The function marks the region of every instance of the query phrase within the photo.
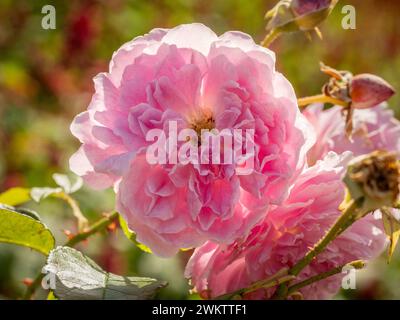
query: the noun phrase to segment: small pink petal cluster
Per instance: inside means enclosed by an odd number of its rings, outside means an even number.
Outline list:
[[[117,208],[137,236],[137,240],[148,246],[156,254],[167,257],[173,255],[181,248],[196,247],[208,240],[228,244],[245,235],[261,220],[269,206],[280,204],[286,196],[290,182],[304,165],[304,154],[313,139],[313,132],[297,108],[296,97],[290,83],[279,73],[275,71],[275,56],[271,51],[255,44],[251,37],[239,32],[228,32],[219,37],[203,24],[189,24],[170,29],[156,29],[123,45],[113,56],[109,72],[100,74],[94,78],[96,91],[87,110],[76,117],[70,129],[83,145],[70,161],[71,169],[94,188],[114,187],[117,193]],[[148,164],[145,153],[153,142],[147,141],[146,135],[150,129],[161,129],[167,133],[170,120],[178,123],[178,129],[212,127],[219,130],[254,129],[254,170],[248,175],[236,175],[235,164],[213,164],[197,166],[192,164],[160,165]]]
[[[344,135],[345,129],[345,122],[342,115],[342,107],[336,106],[323,111],[323,105],[310,105],[302,112],[313,126],[318,138],[314,145],[308,153],[308,163],[313,164],[318,160],[324,157],[330,150],[340,154],[346,151],[351,151],[356,156],[366,154],[376,150],[382,150],[399,153],[400,151],[400,122],[394,116],[392,111],[384,103],[369,109],[358,109],[354,110],[353,119],[353,134],[350,140]]]
[[[264,279],[273,275],[284,267],[291,267],[303,257],[325,234],[341,213],[338,208],[344,197],[344,188],[342,177],[349,154],[337,155],[330,152],[324,159],[319,161],[313,166],[304,170],[291,187],[289,196],[282,205],[274,207],[268,213],[262,223],[255,227],[245,241],[238,241],[228,247],[210,242],[196,249],[186,268],[186,276],[190,279],[196,290],[203,298],[211,298],[247,287],[253,282]],[[381,222],[375,219],[372,214],[358,221],[329,245],[326,250],[315,259],[300,273],[296,280],[298,282],[336,267],[358,259],[371,259],[380,254],[384,247],[386,237],[382,231]],[[305,299],[323,299],[333,296],[340,288],[343,275],[339,274],[308,286],[300,290]],[[251,299],[269,299],[276,289],[261,289],[244,297]]]

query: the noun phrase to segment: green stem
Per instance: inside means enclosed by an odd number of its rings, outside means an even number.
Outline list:
[[[117,220],[119,215],[118,212],[114,212],[99,220],[83,232],[77,234],[67,241],[64,246],[72,247],[81,242],[87,239],[92,235],[96,233],[104,230],[112,223]],[[34,280],[31,285],[28,286],[22,298],[25,300],[31,299],[36,290],[41,284],[44,274],[40,273]]]
[[[304,107],[311,104],[316,103],[329,103],[335,105],[339,105],[343,107],[347,107],[348,103],[344,101],[331,97],[327,96],[323,94],[318,94],[320,95],[308,96],[310,97],[299,98],[297,102],[299,107]]]
[[[363,216],[355,213],[361,208],[362,199],[357,201],[353,200],[350,203],[335,223],[323,238],[299,261],[289,270],[289,274],[296,276],[309,264],[311,263],[313,259],[325,249],[328,245],[333,240],[350,226],[353,224],[357,217]],[[283,284],[278,287],[278,289],[273,297],[275,299],[283,299],[287,296],[288,292],[288,288],[287,284]]]
[[[291,269],[289,273],[296,276],[320,253],[327,247],[329,243],[333,240],[351,225],[354,221],[355,213],[359,207],[359,202],[355,201],[352,201],[335,223],[323,238],[316,244],[314,248],[309,251],[304,258],[297,262]]]
[[[92,235],[98,232],[103,230],[115,220],[118,219],[118,212],[114,212],[109,215],[101,219],[95,223],[93,225],[83,232],[77,234],[67,241],[64,246],[68,246],[72,247],[80,242],[84,241]]]
[[[294,285],[289,287],[288,290],[287,295],[290,295],[304,287],[305,287],[313,283],[320,281],[336,274],[341,273],[344,267],[347,266],[351,266],[355,268],[356,269],[361,269],[365,267],[365,262],[361,261],[362,260],[357,260],[332,269],[326,272],[316,275],[305,280]]]
[[[220,300],[226,300],[235,299],[235,297],[241,297],[246,294],[256,291],[260,289],[267,289],[291,281],[295,279],[295,277],[291,275],[281,275],[280,271],[273,276],[263,280],[255,282],[248,287],[240,289],[230,293],[225,294],[215,298],[215,299]],[[287,273],[287,268],[286,271]]]
[[[291,275],[287,275],[280,278],[270,280],[270,281],[263,280],[256,283],[243,291],[243,294],[251,293],[260,289],[267,289],[281,284],[286,283],[295,279],[295,277]]]
[[[314,258],[326,248],[328,244],[344,231],[355,221],[356,218],[361,216],[356,214],[360,207],[363,200],[356,201],[352,200],[335,223],[323,238],[298,262],[288,271],[286,267],[279,271],[274,275],[268,278],[256,282],[245,288],[240,289],[230,293],[219,296],[215,299],[232,299],[236,297],[241,297],[245,294],[255,291],[262,288],[266,289],[279,286],[272,299],[282,299],[295,292],[299,289],[299,285],[304,286],[315,281],[317,281],[329,276],[342,270],[343,266],[334,269],[326,273],[313,277],[293,286],[289,288],[288,283],[296,278],[296,277]]]
[[[87,219],[83,214],[80,209],[78,204],[75,199],[74,199],[68,194],[64,192],[60,192],[53,195],[53,197],[55,197],[63,200],[70,206],[72,210],[74,215],[78,222],[78,231],[81,232],[85,230],[88,227],[89,223]]]
[[[36,290],[41,284],[44,274],[40,272],[29,286],[27,286],[26,290],[23,296],[22,297],[23,300],[30,300]]]

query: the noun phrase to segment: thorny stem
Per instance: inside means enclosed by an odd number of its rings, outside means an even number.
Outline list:
[[[335,105],[339,105],[343,107],[348,107],[348,103],[341,100],[330,97],[323,94],[318,94],[320,95],[308,96],[310,97],[299,98],[297,101],[299,107],[304,107],[310,104],[315,103],[329,103]]]
[[[291,275],[285,275],[284,277],[272,279],[268,281],[265,280],[259,281],[255,283],[248,288],[246,288],[243,292],[243,294],[251,293],[260,289],[266,289],[285,283],[291,281],[295,279],[295,277]]]
[[[36,290],[40,285],[44,276],[44,274],[43,273],[39,273],[33,281],[29,286],[27,286],[26,290],[23,296],[22,297],[23,300],[30,300]]]
[[[325,249],[329,244],[332,241],[349,227],[355,222],[356,218],[362,216],[358,211],[361,207],[361,202],[364,200],[352,200],[335,223],[322,239],[299,261],[289,270],[289,274],[296,276],[309,264],[311,263],[313,259]],[[280,285],[277,291],[273,297],[277,299],[282,299],[286,297],[288,293],[288,285]]]
[[[118,212],[114,212],[106,216],[96,222],[91,226],[84,231],[77,234],[67,241],[64,246],[72,247],[81,242],[87,239],[92,235],[96,233],[104,230],[111,224],[118,219]],[[21,299],[27,300],[31,299],[36,290],[41,284],[44,274],[39,273],[32,283],[32,284],[27,287],[26,291]]]
[[[351,200],[335,223],[322,239],[299,261],[288,271],[284,268],[271,277],[258,281],[248,287],[240,289],[234,292],[217,297],[216,299],[234,299],[237,297],[242,297],[244,294],[252,292],[262,288],[269,288],[279,286],[272,299],[283,299],[295,292],[302,287],[317,281],[321,280],[341,271],[343,266],[338,267],[327,272],[313,277],[297,284],[291,287],[288,286],[289,282],[295,279],[298,274],[320,253],[339,235],[355,222],[356,217],[360,217],[360,210],[363,199],[358,200]],[[359,260],[354,262],[359,268],[361,268],[361,264]]]
[[[361,269],[365,267],[365,262],[361,261],[362,260],[357,260],[340,266],[332,269],[326,272],[316,275],[305,280],[294,285],[289,287],[287,295],[290,295],[304,287],[305,287],[311,284],[322,280],[334,275],[342,272],[343,268],[347,266],[351,266],[355,268],[356,269]]]
[[[74,200],[71,196],[64,192],[60,192],[53,195],[53,196],[63,200],[70,206],[73,212],[73,214],[78,221],[78,227],[79,233],[83,231],[88,227],[89,223],[87,219],[82,213],[75,199]]]
[[[225,300],[234,299],[237,297],[241,297],[246,294],[256,291],[260,289],[266,289],[291,281],[295,279],[295,277],[287,274],[288,270],[287,268],[282,269],[272,276],[255,282],[248,287],[244,288],[216,297],[215,299],[220,300]]]
[[[289,273],[296,276],[320,253],[326,248],[328,244],[349,227],[354,221],[355,212],[359,207],[359,203],[353,200],[350,204],[344,211],[332,227],[327,233],[315,246],[315,247],[308,252],[305,257],[298,262],[290,269]]]
[[[69,246],[72,247],[78,243],[83,241],[90,237],[92,235],[100,231],[104,230],[113,222],[118,218],[118,212],[114,212],[99,220],[86,230],[82,232],[77,234],[70,239],[66,242],[65,246]]]

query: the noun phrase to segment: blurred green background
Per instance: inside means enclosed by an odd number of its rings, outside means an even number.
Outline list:
[[[123,43],[156,27],[172,27],[182,23],[203,22],[219,34],[229,30],[241,30],[253,36],[257,42],[263,38],[265,25],[263,18],[265,12],[276,3],[272,0],[131,0],[76,1],[0,0],[0,192],[14,186],[54,186],[51,176],[54,172],[68,173],[68,159],[78,146],[78,142],[70,134],[69,125],[75,115],[86,108],[93,92],[92,78],[99,72],[106,71],[112,53]],[[396,0],[340,1],[332,15],[321,27],[324,37],[322,41],[315,36],[311,42],[301,33],[286,35],[271,46],[277,53],[278,68],[292,82],[299,97],[318,93],[326,77],[319,72],[319,61],[340,69],[348,69],[354,73],[369,72],[382,76],[400,92],[400,22],[398,18],[400,1]],[[95,236],[79,247],[107,270],[118,274],[155,276],[169,281],[171,285],[160,294],[162,298],[188,298],[188,286],[182,275],[187,252],[173,259],[160,259],[142,252],[126,240],[120,230],[109,234]],[[28,249],[0,243],[0,299],[18,298],[24,290],[23,279],[36,276],[45,260]],[[391,299],[400,298],[400,258],[398,254],[389,267],[383,257],[371,264],[367,270],[359,273],[357,290],[348,290],[339,294],[338,298]],[[56,200],[46,200],[40,205],[28,204],[32,208],[38,210],[44,220],[55,232],[59,245],[66,240],[63,230],[76,231],[69,207]],[[114,200],[112,191],[97,192],[84,188],[74,195],[91,221],[98,219],[102,213],[113,209]],[[342,14],[341,9],[346,3],[355,6],[357,15],[357,30],[344,30],[341,26]],[[41,9],[47,3],[56,7],[56,30],[42,30],[41,25]],[[390,100],[391,107],[400,115],[400,94]],[[38,292],[37,298],[45,297],[44,292]]]

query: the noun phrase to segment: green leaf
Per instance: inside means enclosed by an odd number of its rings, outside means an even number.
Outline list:
[[[14,206],[22,204],[31,200],[30,193],[30,189],[24,188],[16,187],[8,190],[3,193],[0,194],[0,203],[1,203],[9,205]]]
[[[7,207],[1,206],[0,209],[0,242],[15,244],[31,248],[46,255],[55,247],[55,239],[51,232],[43,223],[32,217],[22,213],[18,212]]]
[[[388,249],[388,263],[390,262],[393,254],[397,246],[400,235],[400,222],[395,218],[390,210],[386,208],[382,208],[381,210],[382,214],[382,218],[385,232],[389,238],[390,242]],[[394,210],[396,209],[391,209]]]
[[[121,228],[126,237],[135,244],[138,248],[147,253],[152,253],[151,249],[136,240],[136,234],[132,231],[129,228],[126,222],[120,214],[119,216],[119,220]]]
[[[28,216],[38,221],[41,221],[41,219],[39,215],[34,211],[30,209],[24,208],[17,208],[9,207],[5,209],[10,209],[17,212]],[[1,204],[0,206],[1,208]]]
[[[67,247],[57,247],[49,255],[45,270],[55,276],[55,288],[52,289],[55,296],[60,299],[69,300],[116,300],[120,299],[129,300],[138,300],[151,299],[156,293],[160,289],[166,286],[166,282],[150,278],[138,277],[125,277],[109,273],[103,270],[92,260],[73,248]]]

